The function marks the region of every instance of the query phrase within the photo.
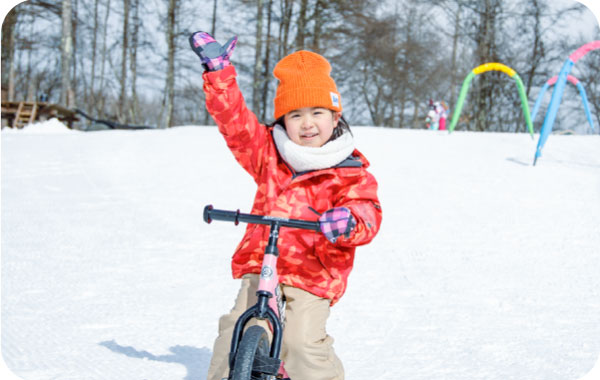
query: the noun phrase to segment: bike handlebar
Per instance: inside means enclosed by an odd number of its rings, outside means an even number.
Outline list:
[[[312,221],[296,219],[283,218],[279,217],[250,214],[240,213],[240,211],[230,211],[214,209],[212,205],[207,205],[204,209],[203,218],[206,223],[211,223],[212,220],[230,221],[237,225],[240,221],[251,224],[259,224],[270,225],[274,223],[278,223],[281,226],[303,229],[316,231],[320,231],[320,225],[318,221]]]

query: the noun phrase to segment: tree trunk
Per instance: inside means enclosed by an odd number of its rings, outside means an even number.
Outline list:
[[[485,0],[484,10],[480,13],[479,38],[477,49],[478,59],[478,64],[482,64],[490,62],[496,61],[496,19],[498,15],[497,9],[499,6],[498,0]],[[486,131],[490,125],[491,117],[491,111],[493,104],[493,78],[487,73],[481,75],[478,81],[478,90],[476,94],[477,104],[475,126],[477,131]]]
[[[129,39],[129,18],[130,0],[123,0],[123,10],[124,8],[123,23],[122,45],[121,64],[120,92],[119,101],[119,113],[118,118],[121,123],[126,122],[127,118],[126,111],[127,107],[126,106],[127,72],[128,41]]]
[[[72,72],[71,79],[71,86],[69,96],[69,102],[70,106],[77,106],[76,101],[77,99],[75,95],[77,92],[78,83],[76,58],[77,54],[77,45],[78,9],[79,0],[71,0],[74,1],[73,6],[73,14],[72,31],[71,33],[73,50],[71,62],[72,67],[71,68]]]
[[[531,66],[528,74],[526,88],[526,93],[528,97],[535,77],[536,71],[540,62],[544,55],[544,49],[541,36],[541,7],[538,0],[531,0],[531,5],[533,8],[534,28],[533,31],[534,35],[533,38],[532,55],[530,60]]]
[[[281,0],[281,9],[282,19],[280,25],[279,36],[279,40],[278,55],[277,60],[279,60],[288,54],[288,50],[289,32],[291,19],[292,15],[293,5],[293,0]]]
[[[273,0],[269,0],[267,7],[267,24],[266,45],[264,62],[263,81],[263,85],[261,97],[262,121],[266,121],[267,104],[267,100],[269,96],[270,72],[270,63],[271,41],[271,34],[272,8]]]
[[[13,63],[15,48],[15,26],[17,22],[17,8],[13,8],[6,16],[3,24],[2,25],[1,59],[2,85],[2,89],[8,89],[10,77],[7,73],[9,73],[14,64]]]
[[[71,93],[71,79],[70,74],[73,55],[72,38],[72,5],[71,0],[62,0],[62,23],[61,46],[61,85],[60,102],[63,106],[70,107],[71,105],[71,100],[69,96]]]
[[[305,44],[306,32],[305,30],[307,22],[306,16],[308,5],[308,0],[300,0],[301,3],[297,23],[296,48],[299,50],[305,49]]]
[[[211,30],[211,34],[216,40],[216,29],[217,9],[217,0],[214,0],[213,3],[212,23]]]
[[[218,1],[214,0],[213,3],[212,23],[211,30],[211,34],[216,40],[216,33],[217,13],[217,7]],[[210,116],[205,107],[204,110],[204,125],[208,125],[209,123],[209,118]]]
[[[414,103],[413,117],[412,120],[410,128],[413,129],[417,129],[419,126],[419,116],[418,118],[419,112],[419,101],[415,99],[413,103]]]
[[[140,27],[139,8],[139,0],[132,0],[133,19],[133,23],[131,39],[130,58],[131,82],[131,92],[130,115],[130,120],[137,124],[139,107],[136,85],[137,87],[137,54],[139,42],[139,31]]]
[[[252,109],[255,114],[260,115],[260,101],[261,99],[260,92],[262,88],[262,82],[261,78],[262,72],[262,43],[263,13],[264,13],[262,0],[257,0],[257,20],[255,41],[256,45],[255,50],[255,58],[253,74],[253,81],[252,88],[253,86],[252,101]]]
[[[104,19],[103,32],[102,52],[101,63],[100,83],[99,88],[104,90],[105,76],[105,66],[107,58],[107,41],[108,21],[110,14],[110,0],[107,0],[106,7],[106,11]],[[105,96],[101,96],[100,101],[95,104],[95,107],[100,118],[104,117],[105,112],[104,111],[105,100]]]
[[[95,89],[96,65],[97,43],[97,38],[99,23],[98,19],[99,13],[99,0],[94,0],[93,21],[92,39],[91,44],[92,42],[91,50],[92,48],[91,63],[91,71],[90,86],[88,94],[85,96],[86,110],[88,114],[90,114],[94,103],[96,102]]]
[[[451,66],[451,93],[450,104],[454,105],[456,101],[456,91],[458,83],[457,82],[458,77],[457,72],[456,64],[457,56],[458,52],[457,51],[458,40],[460,27],[460,19],[462,8],[462,3],[458,3],[458,7],[455,14],[454,32],[453,37],[452,53]]]
[[[32,62],[32,47],[27,50],[27,63],[26,78],[27,88],[26,97],[26,101],[30,102],[34,101],[35,97],[35,82],[33,77]],[[33,22],[29,24],[29,32],[28,30],[29,35],[33,35]]]
[[[8,102],[14,100],[14,87],[16,70],[15,66],[15,48],[16,32],[15,30],[18,18],[18,8],[15,7],[7,14],[2,25],[1,59],[2,87],[7,89]]]
[[[313,16],[314,24],[312,45],[311,49],[316,52],[320,52],[320,40],[322,32],[323,20],[322,22],[323,15],[323,11],[325,7],[325,3],[321,0],[317,0],[314,7]]]
[[[175,32],[176,16],[177,0],[169,0],[167,23],[166,37],[168,49],[167,59],[168,59],[167,65],[166,86],[165,90],[166,96],[165,122],[163,127],[168,128],[172,126],[173,119],[174,103],[175,63],[175,38],[176,34]]]

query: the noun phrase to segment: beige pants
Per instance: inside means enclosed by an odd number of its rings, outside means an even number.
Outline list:
[[[333,338],[327,335],[325,328],[330,311],[330,302],[298,288],[282,285],[282,291],[286,298],[285,325],[283,337],[281,356],[285,364],[285,368],[292,380],[344,380],[344,371],[341,362],[333,350]],[[253,274],[243,276],[241,287],[233,308],[230,313],[222,316],[219,321],[219,334],[214,344],[213,353],[208,373],[208,380],[220,380],[227,377],[229,372],[228,363],[228,358],[234,326],[240,315],[257,301],[256,292],[260,276]],[[265,321],[258,321],[252,320],[248,325],[259,324],[269,330]]]

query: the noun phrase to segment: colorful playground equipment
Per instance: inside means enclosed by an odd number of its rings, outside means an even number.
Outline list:
[[[452,113],[452,117],[449,129],[450,134],[453,131],[459,119],[460,115],[469,87],[470,83],[476,75],[489,71],[500,71],[506,74],[515,80],[521,102],[523,114],[530,134],[533,139],[533,129],[527,97],[524,89],[523,82],[515,70],[501,63],[492,62],[483,64],[473,69],[467,76],[463,82],[454,112]]]
[[[594,125],[593,119],[591,114],[587,97],[584,87],[578,79],[572,75],[568,75],[566,80],[576,86],[579,91],[583,104],[585,113],[592,130],[595,130]],[[547,81],[542,88],[537,98],[531,113],[531,118],[532,122],[534,121],[541,104],[544,95],[547,89],[555,84],[558,79],[558,76],[554,76]]]
[[[555,84],[550,103],[547,110],[543,124],[541,128],[540,134],[534,158],[533,164],[534,166],[541,155],[542,149],[550,134],[560,105],[566,84],[568,75],[576,62],[590,51],[600,49],[600,39],[586,44],[580,47],[568,57],[558,75],[558,78]]]

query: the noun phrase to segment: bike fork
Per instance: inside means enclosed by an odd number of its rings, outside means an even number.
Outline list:
[[[265,250],[257,293],[258,300],[256,304],[244,312],[236,322],[233,333],[229,360],[230,368],[233,368],[236,353],[242,338],[244,328],[249,321],[254,318],[262,320],[267,319],[272,329],[273,338],[270,349],[270,357],[279,360],[283,335],[283,328],[278,313],[277,303],[275,295],[275,288],[279,286],[277,272],[277,261],[279,254],[277,247],[277,243],[279,235],[280,223],[276,220],[271,222],[268,244]]]

